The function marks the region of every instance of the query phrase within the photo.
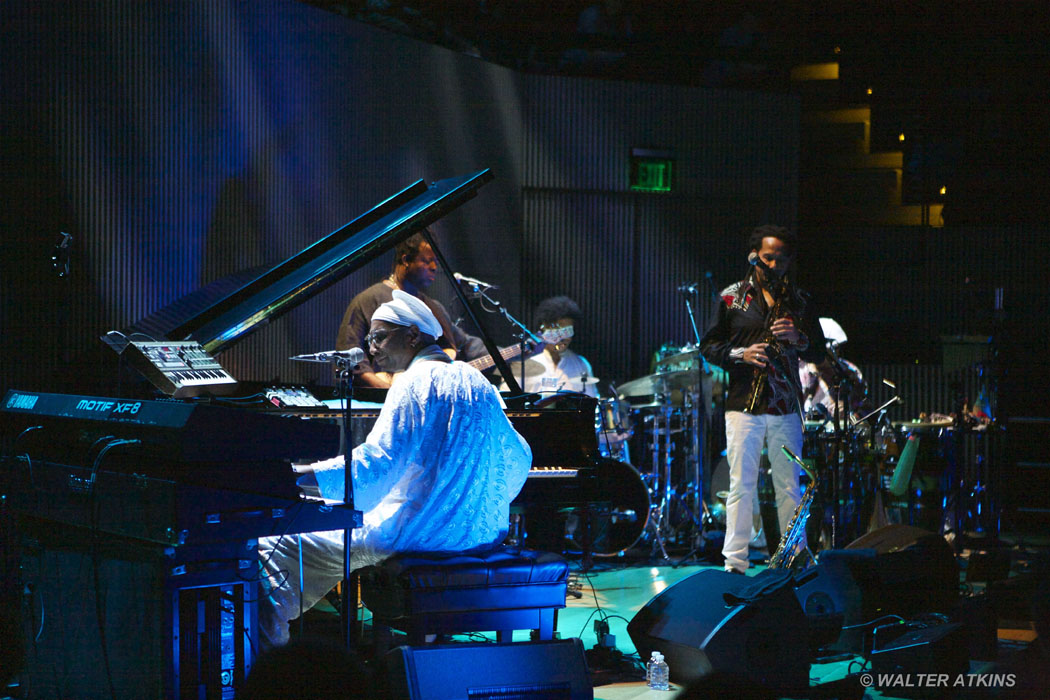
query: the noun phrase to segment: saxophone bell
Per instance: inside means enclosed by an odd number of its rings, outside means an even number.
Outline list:
[[[789,524],[785,531],[777,548],[769,560],[767,568],[772,569],[789,569],[793,567],[797,558],[804,552],[814,558],[805,542],[805,529],[813,499],[818,485],[818,478],[811,468],[785,445],[781,445],[781,451],[794,462],[806,473],[810,480],[810,484],[797,507]]]

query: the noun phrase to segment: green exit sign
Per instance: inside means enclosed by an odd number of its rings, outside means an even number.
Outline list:
[[[669,153],[661,151],[655,151],[647,149],[632,149],[630,164],[630,189],[635,191],[648,192],[671,192],[673,188],[675,172],[675,160]]]

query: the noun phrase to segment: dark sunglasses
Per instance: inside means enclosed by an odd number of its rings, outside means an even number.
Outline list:
[[[397,331],[396,330],[380,330],[372,332],[366,335],[364,339],[366,346],[378,345],[382,343],[388,336]]]

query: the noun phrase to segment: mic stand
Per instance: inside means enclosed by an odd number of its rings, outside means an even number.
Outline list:
[[[506,320],[519,329],[522,334],[523,339],[526,337],[536,344],[540,344],[542,341],[530,331],[527,327],[512,316],[500,302],[491,298],[486,291],[479,291],[478,295],[496,308]]]
[[[848,416],[842,416],[843,397],[847,389],[848,379],[844,373],[833,343],[826,344],[825,353],[828,363],[832,368],[832,375],[829,387],[830,396],[834,403],[831,419],[834,432],[834,439],[832,444],[831,461],[828,471],[831,477],[830,491],[831,513],[831,544],[833,548],[842,546],[841,537],[849,534],[845,514],[848,504],[842,494],[846,469],[843,458],[846,427],[852,428]]]
[[[334,362],[339,379],[340,395],[343,405],[344,484],[344,505],[354,516],[355,524],[357,521],[357,514],[354,508],[352,477],[353,453],[353,436],[351,426],[351,405],[353,397],[352,369],[348,358],[338,357]],[[344,566],[340,602],[341,625],[346,648],[352,651],[357,641],[356,617],[357,607],[356,594],[351,596],[351,584],[352,576],[351,567],[352,527],[344,530]]]
[[[525,373],[525,351],[528,341],[530,340],[537,345],[541,345],[543,341],[534,334],[523,324],[510,314],[502,303],[489,296],[486,290],[477,290],[477,296],[481,298],[497,309],[502,316],[512,325],[519,329],[519,333],[521,352],[520,360],[521,372],[521,385],[520,387],[524,393]],[[513,382],[507,381],[508,386],[513,386]]]
[[[900,401],[899,395],[896,395],[866,415],[853,421],[854,424],[859,424],[880,413],[886,410],[894,404]]]
[[[851,422],[849,408],[852,404],[851,379],[839,370],[839,377],[835,408],[836,438],[836,464],[840,470],[839,479],[840,488],[844,487],[844,497],[837,497],[837,504],[840,510],[839,521],[842,527],[842,531],[851,541],[860,536],[861,508],[860,466],[858,461],[857,434],[855,424]]]
[[[693,333],[698,356],[695,365],[695,392],[691,395],[690,417],[692,422],[693,482],[692,488],[694,501],[692,512],[695,524],[698,528],[691,552],[675,564],[675,567],[704,549],[705,541],[704,536],[711,517],[704,495],[704,469],[707,453],[707,439],[706,420],[709,407],[706,403],[705,393],[703,388],[704,368],[704,359],[698,354],[702,337],[699,331],[692,302],[692,294],[698,294],[696,284],[693,291],[683,296]]]
[[[691,294],[684,297],[688,315],[694,335],[696,345],[699,346],[701,340],[701,336],[698,330],[694,312],[690,298]]]

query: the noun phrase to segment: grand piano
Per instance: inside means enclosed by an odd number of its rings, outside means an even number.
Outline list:
[[[313,461],[338,454],[340,415],[318,409],[318,401],[304,408],[282,403],[248,378],[230,376],[221,366],[221,353],[372,260],[390,251],[397,243],[425,228],[473,197],[493,177],[488,169],[430,184],[418,181],[286,260],[256,273],[235,275],[190,294],[117,332],[101,337],[113,359],[109,374],[76,387],[91,392],[34,398],[35,392],[11,392],[0,409],[7,417],[7,439],[57,462],[79,459],[86,464],[101,447],[95,442],[104,437],[129,441],[110,452],[101,466],[103,471],[131,472],[201,487],[238,490],[280,498],[300,497],[292,462]],[[520,391],[505,361],[481,324],[477,324],[493,361],[514,390],[508,398],[508,417],[533,448],[534,461],[528,484],[518,499],[519,507],[540,502],[568,507],[594,497],[589,484],[600,455],[594,429],[594,401],[581,396],[562,401],[560,407],[539,410]],[[360,441],[378,415],[374,408],[352,410],[353,440]],[[134,398],[147,409],[135,414],[113,410],[77,410],[88,400],[92,406],[119,405]],[[447,275],[453,280],[437,242],[430,239]],[[197,454],[190,458],[181,450],[195,442]],[[123,366],[134,368],[136,374],[117,378]],[[462,297],[465,308],[473,310],[472,301]],[[148,464],[136,456],[149,453]],[[367,398],[382,400],[374,391]]]
[[[293,464],[337,455],[342,432],[338,420],[326,420],[315,411],[275,411],[271,401],[231,401],[258,388],[250,379],[231,377],[221,365],[221,353],[281,316],[475,196],[492,175],[486,170],[430,184],[418,181],[292,257],[268,269],[216,282],[134,323],[120,333],[103,335],[104,351],[119,359],[113,374],[75,387],[75,395],[12,390],[3,398],[4,494],[21,527],[46,553],[59,552],[57,568],[71,574],[95,562],[95,601],[107,597],[99,587],[121,587],[128,578],[154,581],[172,597],[146,623],[169,631],[140,640],[117,685],[115,696],[218,697],[244,680],[251,665],[251,638],[236,631],[253,629],[254,542],[259,537],[359,526],[360,514],[310,498],[299,486]],[[595,497],[594,474],[598,459],[593,400],[576,400],[556,409],[538,409],[525,398],[508,404],[508,416],[534,449],[533,471],[517,502],[519,509],[535,503],[557,511],[586,504]],[[104,688],[113,674],[74,645],[42,644],[37,653],[60,659],[83,673],[85,686]],[[64,622],[95,646],[107,644],[106,625],[87,611]],[[514,390],[516,383],[490,337],[482,335],[491,356]],[[45,668],[29,664],[34,683],[45,688],[59,682]],[[375,408],[350,412],[359,434],[376,418]],[[133,367],[142,382],[117,380],[117,366]],[[146,608],[153,593],[140,591],[127,596]],[[52,577],[47,594],[61,600],[63,584]],[[100,557],[112,577],[99,578]],[[450,277],[436,241],[430,240]],[[114,627],[107,639],[122,634]]]

